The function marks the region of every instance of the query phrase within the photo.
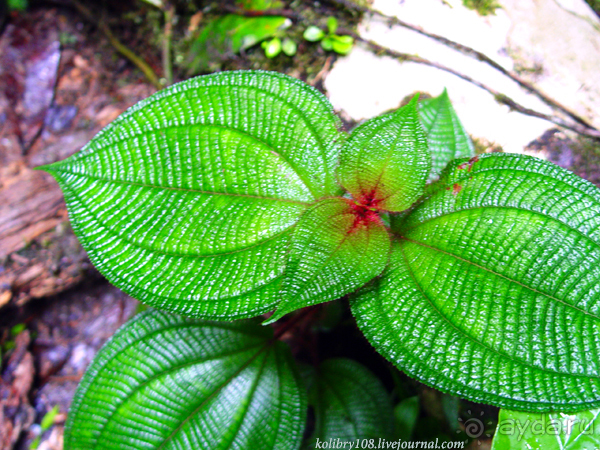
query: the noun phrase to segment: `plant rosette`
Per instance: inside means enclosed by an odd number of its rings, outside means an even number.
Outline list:
[[[167,444],[213,448],[216,441],[241,448],[298,448],[305,425],[305,394],[289,349],[255,321],[225,322],[275,312],[266,322],[271,323],[296,310],[348,296],[358,326],[376,350],[407,374],[446,393],[512,410],[536,412],[589,410],[600,406],[600,189],[554,164],[524,155],[499,154],[477,155],[446,94],[419,103],[417,97],[397,111],[365,121],[347,135],[327,99],[312,87],[285,75],[259,71],[238,71],[203,76],[176,84],[135,105],[103,130],[75,156],[42,168],[54,176],[63,190],[73,228],[93,263],[113,284],[152,307],[177,314],[154,311],[125,325],[95,360],[81,384],[69,417],[65,448],[113,448],[104,440],[119,435],[133,448],[163,448]],[[270,419],[257,413],[261,401],[268,407]],[[220,424],[217,432],[207,432],[212,422]],[[267,435],[267,444],[251,447]],[[144,418],[144,410],[154,411],[155,416]]]

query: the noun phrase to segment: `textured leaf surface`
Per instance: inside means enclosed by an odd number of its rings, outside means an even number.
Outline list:
[[[584,411],[574,414],[569,414],[556,412],[552,413],[530,413],[513,411],[501,409],[498,424],[492,443],[492,450],[594,450],[600,447],[600,409]]]
[[[372,372],[356,361],[348,359],[331,359],[321,363],[309,392],[309,403],[315,407],[315,431],[311,440],[315,443],[317,438],[321,441],[328,441],[332,439],[344,441],[350,441],[358,439],[390,439],[393,432],[394,422],[394,417],[389,393],[385,389],[381,382]]]
[[[520,155],[496,154],[452,163],[439,182],[428,187],[424,200],[392,227],[399,238],[393,243],[390,264],[380,279],[354,300],[352,308],[360,328],[377,350],[409,374],[438,389],[477,401],[519,410],[546,411],[553,409],[568,411],[600,406],[600,192],[596,187],[567,171],[544,161]]]
[[[281,293],[281,301],[275,314],[271,317],[270,323],[290,312],[303,307],[334,300],[359,288],[383,271],[388,259],[390,241],[388,233],[377,214],[346,199],[340,198],[329,198],[321,201],[306,211],[296,226],[291,240],[290,251]]]
[[[43,168],[55,176],[63,190],[74,229],[94,264],[112,283],[139,299],[159,308],[206,318],[225,319],[254,316],[273,309],[276,304],[291,229],[310,202],[320,197],[339,194],[334,173],[340,139],[339,122],[327,100],[317,91],[290,77],[271,72],[228,72],[191,79],[173,86],[134,106],[100,133],[79,153],[68,159]]]
[[[431,157],[427,149],[426,136],[419,122],[416,106],[416,96],[410,103],[393,113],[370,119],[356,128],[342,148],[341,159],[338,175],[341,184],[362,204],[390,211],[402,211],[411,206],[422,193],[431,168]]]
[[[435,98],[422,100],[419,104],[419,113],[422,125],[427,135],[428,146],[432,157],[432,169],[429,176],[430,180],[437,179],[442,171],[451,160],[459,158],[476,156],[473,143],[461,123],[453,107],[445,89],[442,94]]]
[[[188,319],[156,311],[149,311],[138,316],[122,327],[97,355],[82,380],[74,399],[66,426],[65,450],[104,449],[108,450],[137,449],[297,449],[300,445],[306,418],[306,395],[288,347],[281,342],[272,340],[272,329],[260,326],[256,321],[219,323]]]

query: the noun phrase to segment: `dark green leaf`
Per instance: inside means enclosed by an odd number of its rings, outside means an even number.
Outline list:
[[[567,414],[558,412],[541,414],[512,411],[501,409],[498,424],[492,443],[492,450],[594,450],[600,448],[600,410],[581,411],[575,414]]]
[[[358,439],[391,439],[394,425],[392,405],[388,393],[378,378],[366,368],[354,360],[346,359],[330,359],[320,365],[313,385],[309,392],[309,403],[315,407],[315,431],[312,437],[311,442],[335,440],[352,441]]]
[[[8,9],[11,11],[24,11],[27,9],[28,5],[28,0],[8,0],[7,3]]]
[[[342,149],[340,165],[338,171],[340,182],[353,196],[359,203],[390,211],[401,211],[410,207],[422,193],[431,168],[431,157],[427,149],[426,137],[419,122],[416,108],[417,96],[409,104],[392,113],[370,119],[356,128]]]
[[[573,411],[600,406],[600,189],[551,163],[521,155],[497,154],[453,162],[438,182],[428,187],[423,201],[392,226],[398,237],[392,247],[391,262],[382,277],[366,289],[353,301],[352,308],[360,328],[379,352],[407,373],[440,390],[476,401],[519,410],[546,411],[553,409]]]
[[[449,426],[451,430],[455,430],[458,428],[459,412],[459,400],[457,397],[443,394],[441,398],[441,402],[444,415]]]
[[[308,209],[296,226],[292,238],[281,295],[281,301],[276,312],[270,319],[270,323],[299,308],[337,299],[359,288],[383,271],[388,259],[390,241],[388,233],[377,214],[365,208],[360,207],[350,200],[341,198],[327,198]]]
[[[206,318],[229,319],[254,316],[274,309],[284,269],[290,231],[308,205],[323,196],[340,195],[334,173],[342,135],[339,131],[340,123],[325,97],[305,84],[288,76],[269,72],[225,72],[181,82],[134,106],[100,133],[78,155],[43,168],[55,176],[63,190],[74,230],[96,266],[112,283],[139,299],[159,308]]]
[[[396,437],[405,441],[410,441],[416,422],[420,412],[420,404],[418,395],[403,400],[394,408],[394,412],[396,427]]]
[[[297,449],[300,445],[306,418],[306,402],[304,390],[288,347],[280,341],[273,340],[270,328],[262,327],[256,322],[214,323],[180,317],[156,311],[149,311],[139,315],[122,327],[97,355],[85,375],[75,395],[65,430],[65,449],[113,450],[130,449],[206,449],[229,448],[252,449]]]
[[[422,124],[427,134],[428,146],[433,159],[432,169],[429,178],[430,180],[437,179],[442,171],[451,160],[463,157],[475,157],[475,150],[472,141],[464,129],[451,103],[446,90],[439,97],[423,100],[419,103],[419,112]]]

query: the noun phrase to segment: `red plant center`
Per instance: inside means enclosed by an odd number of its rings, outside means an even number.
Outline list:
[[[379,202],[376,197],[376,193],[374,191],[360,197],[358,200],[350,200],[349,202],[353,215],[354,213],[355,219],[353,225],[349,232],[349,234],[363,226],[367,226],[371,223],[382,224],[381,219],[378,214],[379,209],[378,204]]]

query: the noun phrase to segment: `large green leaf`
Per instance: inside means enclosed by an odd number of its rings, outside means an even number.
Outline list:
[[[149,311],[139,315],[122,327],[97,355],[83,378],[74,398],[65,429],[65,450],[180,449],[297,449],[301,443],[306,417],[306,394],[288,347],[280,341],[273,340],[270,328],[262,327],[255,321],[229,323],[209,322],[184,318],[157,311]]]
[[[390,239],[387,231],[376,213],[345,198],[327,198],[308,209],[296,226],[291,241],[285,276],[281,292],[281,301],[276,312],[268,322],[273,322],[290,312],[303,307],[337,299],[357,289],[381,273],[387,264],[390,246]]]
[[[302,82],[281,74],[249,71],[221,73],[192,79],[175,85],[137,104],[104,129],[77,155],[43,168],[55,176],[63,190],[74,230],[96,266],[112,283],[139,299],[159,308],[207,318],[224,319],[254,316],[273,309],[276,304],[291,229],[307,206],[318,198],[340,194],[334,174],[340,143],[339,121],[325,97]]]
[[[501,409],[499,416],[498,425],[492,443],[492,450],[594,450],[600,448],[600,410],[582,411],[576,414],[558,413],[528,413]]]
[[[317,370],[313,383],[309,391],[309,402],[315,409],[315,430],[311,439],[312,443],[332,440],[346,442],[366,439],[391,439],[394,427],[394,415],[389,393],[385,389],[380,380],[364,366],[354,360],[346,359],[329,359],[322,363]]]
[[[473,143],[461,123],[451,103],[446,90],[440,96],[423,100],[419,104],[419,113],[423,127],[427,135],[428,146],[432,157],[432,169],[429,176],[430,180],[437,179],[442,171],[452,159],[475,156],[475,151]]]
[[[422,193],[431,168],[431,156],[428,151],[426,136],[419,122],[417,111],[417,96],[409,104],[392,113],[371,119],[357,127],[343,146],[338,174],[341,183],[360,204],[388,211],[401,211],[410,207]]]
[[[499,154],[453,162],[440,181],[428,187],[424,200],[392,226],[398,238],[392,247],[390,264],[381,278],[367,288],[353,301],[352,308],[360,328],[377,350],[409,374],[438,389],[477,401],[519,410],[544,411],[555,409],[570,411],[593,408],[600,404],[600,190],[571,173],[545,161],[521,155]]]

